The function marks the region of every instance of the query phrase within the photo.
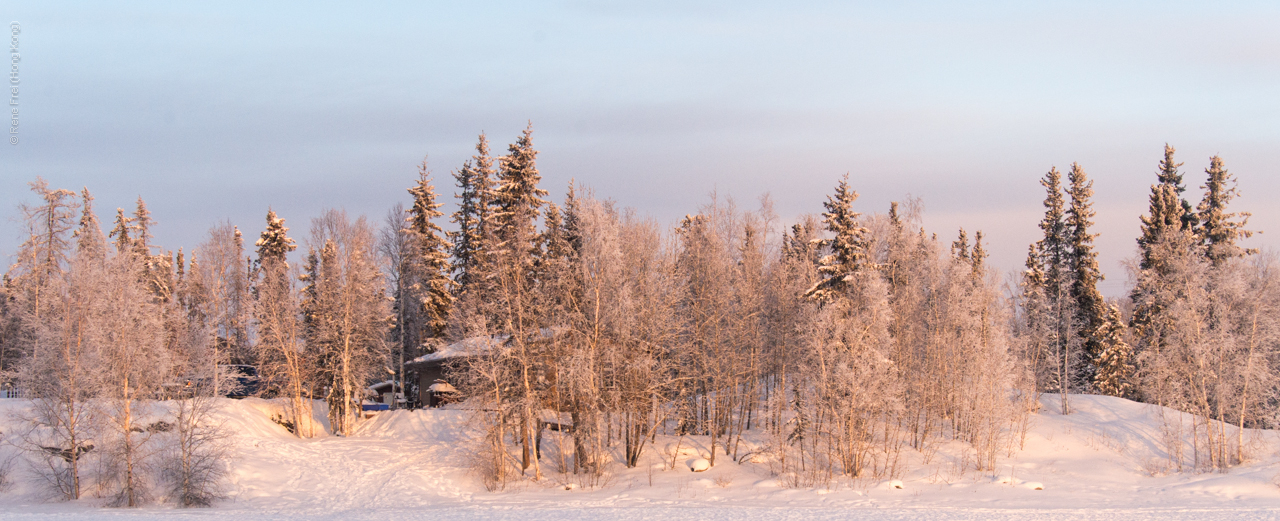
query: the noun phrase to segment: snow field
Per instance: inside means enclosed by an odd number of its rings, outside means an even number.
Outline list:
[[[1057,396],[1045,396],[1026,436],[1024,449],[1001,459],[995,472],[966,470],[968,448],[961,442],[942,443],[933,454],[904,451],[908,470],[899,478],[873,482],[837,479],[830,488],[787,489],[770,473],[767,457],[757,454],[740,465],[720,452],[713,467],[697,472],[690,471],[707,464],[707,438],[659,436],[636,469],[611,466],[600,484],[584,482],[578,476],[556,472],[559,433],[544,433],[543,482],[517,481],[501,492],[487,492],[468,470],[467,444],[477,436],[467,426],[467,410],[447,409],[384,412],[361,424],[355,436],[296,439],[270,419],[280,404],[254,399],[223,401],[217,419],[234,432],[237,455],[231,463],[230,497],[211,509],[177,510],[163,504],[137,510],[100,509],[93,497],[73,503],[46,503],[31,483],[20,480],[0,495],[0,519],[314,519],[353,520],[374,519],[1185,519],[1280,519],[1280,489],[1274,482],[1280,471],[1280,440],[1274,432],[1249,431],[1246,436],[1250,461],[1225,473],[1165,472],[1160,409],[1108,396],[1070,396],[1075,414],[1061,416]],[[0,404],[0,432],[12,428],[11,412],[25,402],[4,399]],[[767,442],[764,433],[751,431],[738,452],[744,455]],[[325,424],[322,405],[315,410],[317,424]],[[14,448],[6,445],[0,454],[11,454]]]

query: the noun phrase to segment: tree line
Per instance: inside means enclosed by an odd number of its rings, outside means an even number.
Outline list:
[[[312,220],[301,262],[289,262],[299,244],[272,210],[250,253],[237,226],[220,222],[190,254],[167,252],[151,242],[155,222],[140,198],[132,214],[118,208],[112,228],[104,234],[89,195],[31,183],[38,202],[21,207],[28,234],[4,280],[0,312],[0,367],[7,385],[24,390],[34,405],[21,443],[52,489],[69,500],[91,490],[131,506],[154,499],[158,490],[182,505],[206,504],[217,496],[224,434],[210,418],[215,398],[237,383],[227,366],[254,365],[285,412],[277,421],[300,437],[317,435],[314,406],[322,400],[333,434],[353,434],[367,386],[385,378],[414,395],[405,363],[461,340],[471,349],[454,363],[452,377],[482,434],[471,448],[477,473],[491,489],[552,472],[598,485],[614,463],[633,468],[655,457],[674,467],[678,456],[655,443],[658,435],[704,439],[710,461],[764,461],[789,486],[823,486],[839,479],[901,476],[913,451],[928,461],[941,444],[959,439],[972,469],[993,470],[999,457],[1019,449],[1042,393],[1057,393],[1065,415],[1073,393],[1107,394],[1164,405],[1194,415],[1165,421],[1170,468],[1225,468],[1246,459],[1244,427],[1271,427],[1275,416],[1276,293],[1271,258],[1241,247],[1247,215],[1227,211],[1236,189],[1220,158],[1212,158],[1201,204],[1185,202],[1181,175],[1167,146],[1130,271],[1135,286],[1125,299],[1103,299],[1093,239],[1092,185],[1082,167],[1073,164],[1065,187],[1056,168],[1045,174],[1044,238],[1031,246],[1025,271],[1008,278],[989,267],[982,232],[944,240],[923,230],[920,201],[894,202],[884,214],[855,212],[858,196],[845,175],[817,214],[783,227],[766,195],[751,210],[716,195],[671,229],[571,183],[559,206],[546,198],[529,127],[497,158],[481,133],[473,157],[452,174],[457,202],[449,231],[425,160],[409,190],[410,205],[393,207],[380,225],[333,209]],[[748,431],[763,432],[767,443],[743,442]]]

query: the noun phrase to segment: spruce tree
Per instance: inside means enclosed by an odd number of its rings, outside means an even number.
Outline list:
[[[496,207],[494,235],[498,242],[493,250],[496,276],[493,322],[498,330],[509,334],[521,384],[517,392],[522,404],[520,411],[522,458],[522,469],[534,468],[535,479],[541,476],[539,464],[534,454],[535,446],[534,433],[537,420],[535,414],[542,385],[534,376],[539,367],[545,367],[547,353],[534,340],[541,334],[538,325],[544,318],[535,303],[535,261],[539,255],[537,222],[547,191],[538,187],[541,178],[536,166],[536,154],[531,141],[532,129],[531,123],[502,158],[493,202]]]
[[[1046,326],[1044,330],[1048,335],[1055,373],[1053,386],[1062,396],[1062,413],[1067,414],[1070,410],[1066,395],[1074,390],[1073,385],[1077,372],[1079,357],[1079,338],[1075,321],[1076,317],[1071,291],[1073,283],[1073,273],[1071,263],[1071,242],[1060,172],[1052,167],[1040,184],[1046,189],[1045,214],[1039,226],[1045,235],[1036,245],[1036,259],[1043,274],[1042,288],[1044,293]]]
[[[1024,270],[1020,279],[1021,299],[1021,331],[1026,343],[1023,357],[1029,361],[1037,390],[1046,390],[1051,388],[1056,374],[1055,368],[1056,330],[1053,319],[1052,307],[1049,299],[1046,278],[1036,244],[1034,242],[1029,248]]]
[[[99,220],[92,208],[93,197],[86,186],[81,192],[82,210],[78,228],[74,233],[77,240],[77,255],[87,255],[95,259],[103,259],[106,253],[106,244]]]
[[[1135,356],[1131,347],[1124,339],[1124,324],[1119,311],[1114,305],[1107,305],[1108,314],[1099,335],[1100,352],[1094,359],[1095,376],[1092,383],[1095,390],[1101,394],[1131,399],[1137,398],[1136,388],[1134,382],[1136,371]]]
[[[1244,229],[1251,214],[1246,212],[1234,213],[1225,211],[1228,205],[1238,194],[1233,177],[1224,167],[1220,157],[1214,155],[1210,160],[1210,166],[1206,169],[1207,179],[1203,188],[1206,194],[1197,208],[1201,223],[1196,231],[1205,256],[1217,267],[1221,267],[1228,259],[1242,256],[1253,251],[1242,249],[1236,244],[1239,239],[1251,237],[1254,232]]]
[[[130,233],[132,219],[126,217],[121,208],[117,208],[117,213],[112,231],[109,233],[109,237],[115,239],[116,249],[117,253],[124,253],[129,251],[133,248]]]
[[[985,261],[989,256],[982,243],[984,236],[983,232],[980,230],[975,233],[974,244],[970,255],[972,268],[972,277],[975,283],[980,283],[985,275],[986,266]]]
[[[539,253],[537,222],[542,206],[548,202],[541,198],[547,195],[547,191],[538,187],[541,178],[536,166],[537,151],[533,149],[531,138],[531,123],[513,145],[508,146],[508,154],[500,158],[498,185],[493,193],[494,215],[494,236],[497,241],[492,250],[505,290],[504,303],[497,310],[500,327],[515,335],[515,331],[527,331],[534,320],[532,310],[524,309],[533,283],[534,263]]]
[[[970,262],[970,257],[967,233],[963,228],[960,227],[957,240],[952,243],[951,248],[951,254],[958,260],[966,263]]]
[[[416,269],[414,292],[418,294],[428,329],[428,338],[441,338],[444,334],[453,303],[452,281],[449,277],[449,257],[450,245],[444,238],[444,231],[431,220],[444,214],[438,210],[442,205],[436,199],[434,188],[430,183],[429,172],[425,160],[419,169],[419,175],[416,185],[407,190],[414,199],[408,217],[409,229],[414,239],[415,260],[412,264]]]
[[[576,277],[579,258],[579,251],[574,245],[568,226],[568,215],[563,214],[555,203],[548,203],[545,214],[545,227],[539,238],[540,253],[535,266],[539,304],[543,311],[543,327],[563,325],[581,294],[581,289]],[[572,203],[572,190],[565,200]]]
[[[255,359],[259,370],[265,380],[279,382],[281,393],[288,397],[285,414],[293,424],[292,433],[301,436],[308,435],[310,420],[310,400],[303,400],[304,391],[311,383],[307,381],[309,364],[307,358],[311,353],[300,349],[303,328],[299,321],[299,306],[287,260],[287,254],[297,248],[294,240],[288,236],[284,221],[270,208],[266,217],[266,228],[255,243],[257,254],[253,269],[256,278],[252,291],[254,300],[253,315],[256,325]]]
[[[1191,203],[1181,197],[1185,190],[1183,182],[1183,176],[1178,170],[1184,163],[1175,163],[1174,158],[1175,149],[1166,143],[1164,151],[1164,158],[1159,165],[1158,180],[1159,184],[1172,188],[1179,199],[1178,207],[1170,207],[1171,215],[1180,225],[1182,229],[1189,230],[1197,227],[1198,217],[1192,207]]]
[[[152,252],[150,252],[152,235],[150,230],[156,223],[151,217],[143,199],[139,196],[137,200],[136,207],[133,217],[129,224],[130,228],[132,243],[132,250],[137,259],[148,260]]]
[[[821,244],[829,248],[830,253],[820,259],[819,273],[824,277],[806,293],[807,297],[821,301],[831,300],[845,294],[855,274],[869,267],[867,229],[858,222],[859,213],[853,211],[852,204],[858,197],[857,192],[850,189],[848,182],[848,174],[845,174],[837,186],[835,194],[828,197],[828,201],[823,203],[827,211],[822,214],[828,231],[833,234],[833,239],[823,240]]]
[[[1182,186],[1183,176],[1177,169],[1183,164],[1174,162],[1174,148],[1165,144],[1164,159],[1158,164],[1157,183],[1151,186],[1148,214],[1141,217],[1141,235],[1138,240],[1140,252],[1140,268],[1147,269],[1152,266],[1152,245],[1156,242],[1169,230],[1192,231],[1197,225],[1197,217],[1189,202],[1180,198],[1186,187]]]
[[[277,268],[287,270],[287,254],[295,250],[297,246],[294,240],[287,235],[288,228],[284,226],[285,220],[277,216],[274,211],[269,209],[266,219],[268,225],[255,243],[258,255],[256,263],[258,269]]]
[[[1141,216],[1141,236],[1137,239],[1140,257],[1136,283],[1130,294],[1133,310],[1129,325],[1132,332],[1134,359],[1158,357],[1166,351],[1169,335],[1177,328],[1173,314],[1177,298],[1170,288],[1177,286],[1177,273],[1187,261],[1186,255],[1198,255],[1196,244],[1196,219],[1185,201],[1180,200],[1182,175],[1175,173],[1180,164],[1172,162],[1173,148],[1166,145],[1164,160],[1159,165],[1156,184],[1152,185],[1147,215]],[[1163,400],[1163,391],[1156,391],[1155,400]],[[1156,384],[1159,389],[1165,388],[1165,381]],[[1144,399],[1154,398],[1144,392]]]
[[[280,362],[280,357],[288,355],[294,336],[291,316],[296,304],[291,283],[287,255],[297,247],[294,240],[287,235],[288,228],[284,226],[285,220],[269,209],[266,218],[267,226],[255,243],[258,258],[253,262],[254,282],[252,291],[256,304],[253,308],[258,328],[259,360]]]
[[[536,167],[537,151],[533,149],[531,140],[532,128],[531,123],[513,145],[509,146],[507,155],[500,158],[500,169],[498,175],[498,185],[493,194],[493,203],[498,211],[494,216],[499,247],[509,258],[519,260],[526,266],[530,265],[536,248],[536,221],[540,214],[540,209],[548,202],[542,198],[549,192],[538,187],[541,177]]]
[[[1097,263],[1097,254],[1093,249],[1093,242],[1097,235],[1089,233],[1089,227],[1094,223],[1090,220],[1095,214],[1090,200],[1093,194],[1092,183],[1080,164],[1073,164],[1068,177],[1071,202],[1066,214],[1066,221],[1070,242],[1071,296],[1084,351],[1083,355],[1090,361],[1094,361],[1101,353],[1106,335],[1108,312],[1102,296],[1096,285],[1104,278]],[[1092,381],[1092,375],[1087,374],[1092,366],[1088,364],[1079,364],[1075,378],[1082,383]]]
[[[452,251],[453,261],[451,266],[457,290],[462,294],[471,288],[473,279],[482,270],[481,265],[487,249],[486,238],[491,235],[492,222],[494,178],[493,161],[489,154],[489,148],[486,136],[481,133],[476,148],[477,153],[454,174],[456,185],[461,191],[457,193],[458,207],[450,220],[458,226],[457,231],[448,233],[453,245]]]

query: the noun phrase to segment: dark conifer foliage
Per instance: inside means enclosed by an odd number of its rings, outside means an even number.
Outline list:
[[[822,300],[834,298],[847,291],[854,275],[872,267],[868,254],[867,229],[858,222],[860,214],[852,210],[852,205],[859,195],[849,187],[847,173],[836,187],[836,192],[823,203],[826,210],[823,215],[826,230],[833,234],[833,238],[824,240],[819,244],[830,250],[829,254],[821,258],[819,271],[824,278],[806,293],[812,298]]]
[[[409,230],[412,237],[413,260],[410,264],[416,272],[411,289],[417,296],[426,325],[428,338],[440,338],[445,334],[454,299],[452,289],[453,283],[449,276],[449,253],[451,246],[444,238],[445,232],[432,220],[445,215],[438,209],[443,205],[436,201],[435,189],[430,183],[430,176],[425,161],[419,168],[419,175],[415,186],[408,189],[413,201],[408,213]]]
[[[1230,258],[1242,256],[1253,251],[1242,248],[1237,245],[1238,241],[1252,236],[1253,232],[1245,229],[1250,213],[1246,212],[1235,213],[1227,211],[1228,204],[1238,195],[1233,176],[1226,170],[1220,157],[1214,155],[1210,160],[1210,166],[1206,169],[1207,179],[1203,188],[1206,194],[1197,208],[1200,223],[1196,231],[1205,256],[1217,267],[1221,267]]]
[[[482,269],[483,257],[489,248],[484,242],[492,239],[492,228],[494,223],[492,218],[495,176],[486,136],[481,133],[476,148],[476,155],[454,174],[456,185],[461,191],[457,193],[458,207],[451,219],[458,229],[449,233],[453,245],[451,266],[458,291],[464,292],[469,289],[477,271]]]

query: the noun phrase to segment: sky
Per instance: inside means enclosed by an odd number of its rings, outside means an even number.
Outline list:
[[[253,237],[263,229],[268,207],[280,214],[299,240],[326,207],[381,221],[392,204],[409,201],[407,192],[425,156],[440,193],[453,194],[451,175],[470,155],[481,131],[499,153],[531,122],[544,186],[558,202],[571,180],[670,225],[717,194],[749,210],[768,192],[782,225],[816,212],[845,172],[860,195],[855,210],[885,213],[891,201],[921,198],[926,228],[949,240],[959,228],[985,231],[993,265],[1003,272],[1019,269],[1038,231],[1044,193],[1038,181],[1051,166],[1064,171],[1078,161],[1094,181],[1097,242],[1107,296],[1124,294],[1139,223],[1165,142],[1177,148],[1191,201],[1198,202],[1209,157],[1219,154],[1240,183],[1233,209],[1253,212],[1250,228],[1269,231],[1248,241],[1252,247],[1271,248],[1280,236],[1280,210],[1270,203],[1280,192],[1280,3],[1108,2],[851,2],[786,5],[745,2],[426,2],[267,4],[260,2],[131,2],[126,5],[0,0],[0,18],[19,23],[19,143],[0,150],[0,255],[11,256],[22,240],[18,204],[35,201],[26,185],[40,175],[55,187],[91,189],[103,222],[142,197],[156,220],[155,243],[174,251],[200,244],[210,226],[227,219]]]

